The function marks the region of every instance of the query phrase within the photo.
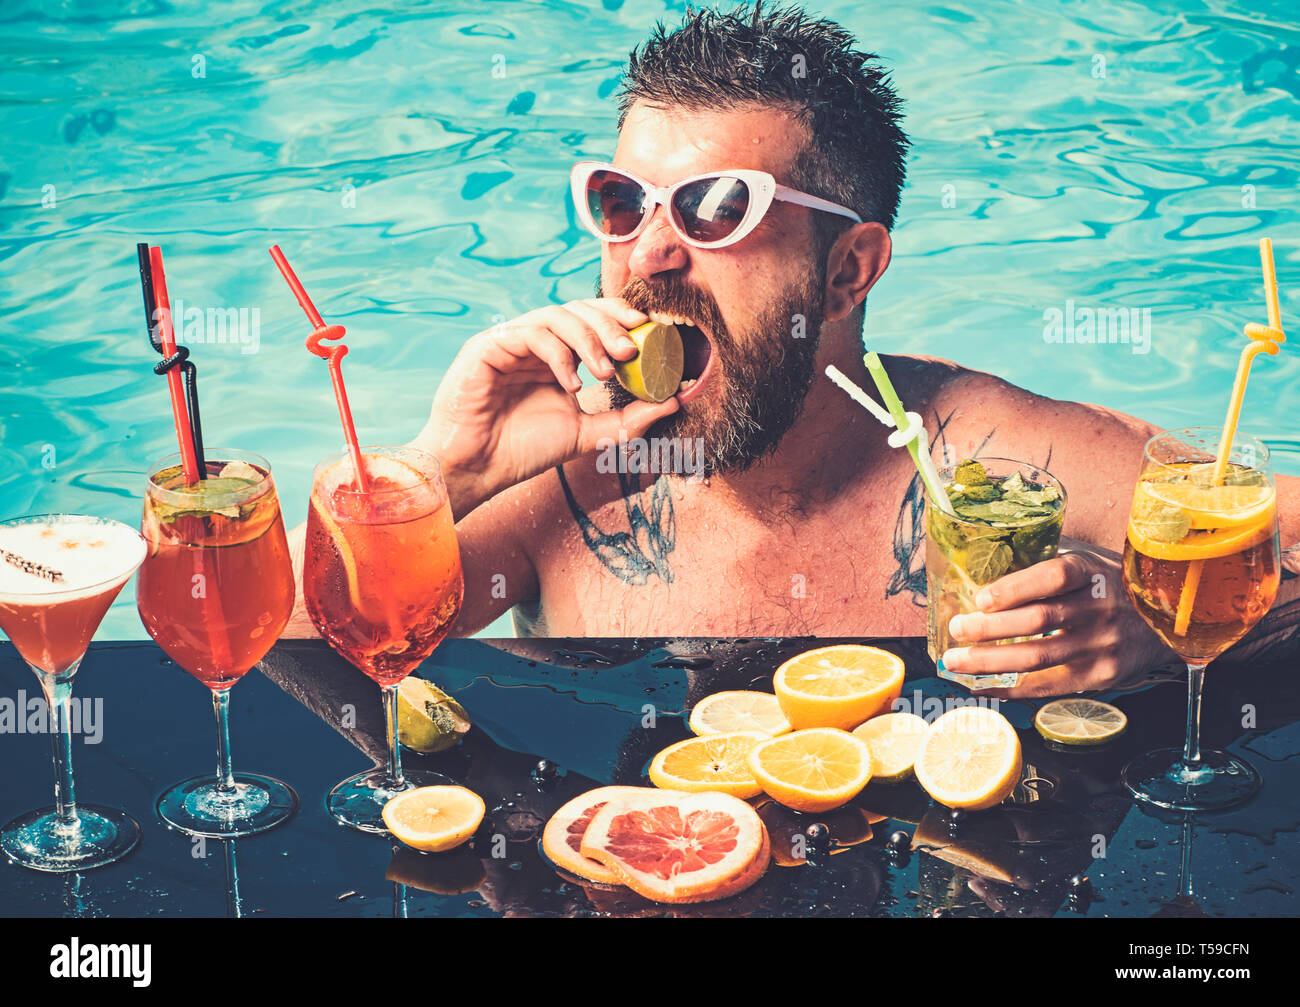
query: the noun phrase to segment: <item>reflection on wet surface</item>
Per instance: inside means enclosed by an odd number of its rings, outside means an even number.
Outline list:
[[[755,800],[772,840],[773,865],[755,886],[725,902],[668,907],[563,874],[539,852],[540,833],[552,812],[575,795],[603,784],[641,785],[651,755],[688,734],[684,716],[700,698],[723,689],[767,688],[779,663],[813,644],[808,640],[684,641],[449,641],[419,671],[462,702],[475,726],[457,748],[431,756],[405,753],[406,764],[440,773],[482,794],[489,810],[471,846],[432,856],[335,826],[323,809],[328,787],[384,755],[378,688],[317,641],[285,641],[234,690],[234,755],[241,767],[282,777],[299,791],[303,809],[286,827],[236,843],[204,842],[164,828],[152,805],[165,786],[206,766],[212,756],[197,684],[149,643],[96,645],[77,681],[77,695],[103,699],[103,739],[75,745],[79,799],[123,807],[141,821],[145,838],[130,859],[81,876],[58,877],[0,865],[0,910],[11,915],[612,916],[860,915],[869,916],[1266,916],[1292,913],[1300,866],[1294,835],[1300,820],[1293,796],[1300,782],[1300,692],[1289,669],[1265,666],[1225,670],[1208,678],[1203,727],[1205,742],[1243,751],[1264,775],[1262,795],[1245,807],[1210,817],[1160,813],[1130,803],[1117,781],[1120,768],[1133,753],[1181,738],[1183,690],[1171,684],[1113,699],[1130,717],[1128,734],[1097,750],[1072,750],[1045,742],[1031,729],[1031,704],[1001,705],[1021,736],[1026,769],[1009,803],[985,812],[957,814],[935,804],[916,786],[871,784],[850,805],[811,816]],[[3,819],[50,801],[52,783],[46,737],[16,733],[2,738],[7,784],[0,798]],[[961,688],[935,678],[921,640],[873,641],[903,656],[909,674],[899,705],[928,716],[966,697]],[[34,681],[9,645],[0,646],[0,697],[33,692]]]

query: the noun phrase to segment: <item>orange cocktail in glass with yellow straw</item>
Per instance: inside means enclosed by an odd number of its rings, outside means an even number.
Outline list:
[[[1132,502],[1123,559],[1123,582],[1140,616],[1188,665],[1188,719],[1183,750],[1161,749],[1139,756],[1123,768],[1124,784],[1136,798],[1164,808],[1195,811],[1217,810],[1241,803],[1257,793],[1261,780],[1254,768],[1231,753],[1200,749],[1199,736],[1201,689],[1206,665],[1247,634],[1267,613],[1280,586],[1280,552],[1275,493],[1266,446],[1236,430],[1251,362],[1260,353],[1276,354],[1283,340],[1271,245],[1265,238],[1261,247],[1269,325],[1246,325],[1251,342],[1242,353],[1226,420],[1222,428],[1188,428],[1159,434],[1149,440]]]

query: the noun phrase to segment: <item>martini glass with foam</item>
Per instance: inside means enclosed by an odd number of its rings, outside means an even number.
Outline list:
[[[74,795],[70,709],[73,680],[91,640],[111,604],[145,557],[145,541],[133,528],[115,521],[82,515],[47,514],[0,521],[0,627],[39,678],[49,708],[56,780],[55,806],[29,812],[7,823],[0,832],[0,848],[15,863],[38,870],[60,872],[83,870],[113,862],[131,850],[140,837],[139,824],[119,810],[76,803]]]

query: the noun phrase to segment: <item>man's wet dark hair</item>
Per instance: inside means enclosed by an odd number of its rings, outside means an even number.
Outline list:
[[[668,30],[659,22],[650,37],[630,55],[620,94],[620,129],[633,102],[691,110],[714,110],[743,105],[768,105],[789,110],[806,124],[811,134],[789,177],[778,181],[850,207],[864,219],[893,227],[904,179],[908,138],[900,127],[901,103],[876,55],[856,50],[853,35],[833,22],[812,17],[795,6],[763,10],[760,0],[752,6],[744,4],[729,12],[688,9],[681,25]],[[831,244],[850,222],[834,215],[815,213],[815,233],[822,264]]]

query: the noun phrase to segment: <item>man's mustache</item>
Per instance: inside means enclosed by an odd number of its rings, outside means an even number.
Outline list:
[[[618,295],[633,308],[643,313],[658,312],[688,318],[708,329],[711,335],[726,337],[726,328],[715,300],[705,292],[676,281],[667,281],[652,285],[635,276],[624,287]]]

